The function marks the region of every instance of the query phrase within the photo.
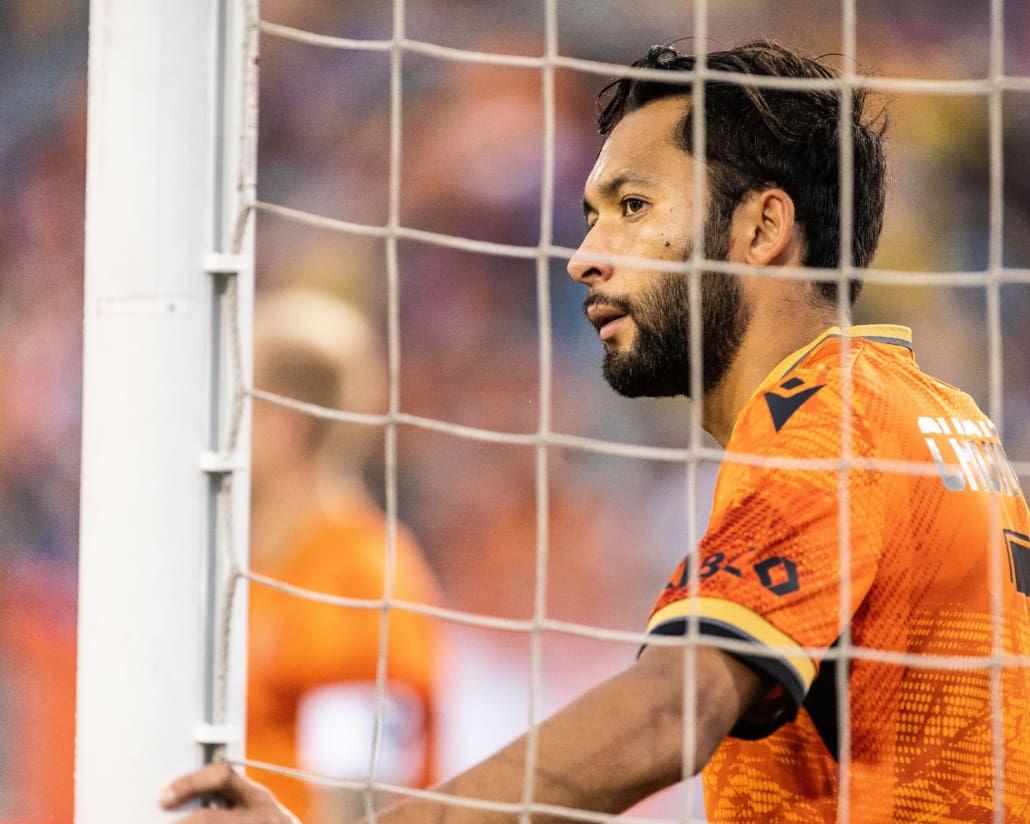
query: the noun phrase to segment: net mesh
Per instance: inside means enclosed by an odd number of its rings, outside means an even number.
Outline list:
[[[262,51],[261,151],[257,193],[259,289],[301,283],[347,297],[373,320],[386,353],[386,406],[373,413],[308,403],[249,386],[249,397],[375,434],[381,448],[363,472],[385,513],[387,564],[382,598],[342,597],[246,571],[249,584],[336,606],[381,613],[375,733],[365,776],[334,778],[267,763],[260,766],[321,784],[438,797],[375,778],[386,702],[388,617],[393,610],[434,617],[454,636],[440,733],[438,773],[447,776],[528,727],[531,737],[521,804],[447,799],[486,810],[549,811],[534,799],[535,723],[578,691],[628,663],[642,639],[643,620],[662,582],[704,530],[715,469],[725,455],[701,429],[697,408],[680,401],[622,401],[602,385],[598,348],[578,310],[582,296],[562,272],[579,239],[581,187],[600,142],[593,132],[592,94],[653,43],[683,37],[717,46],[760,35],[839,55],[845,114],[854,88],[864,86],[891,98],[895,123],[890,151],[894,177],[884,238],[856,317],[911,324],[923,368],[969,389],[1004,432],[1016,473],[1030,476],[1030,401],[1023,390],[1030,378],[1021,345],[1030,297],[1030,247],[1015,227],[1030,209],[1023,176],[1030,70],[1017,44],[1030,28],[1030,14],[1019,4],[904,4],[844,2],[816,13],[806,4],[694,3],[689,13],[667,11],[667,4],[493,3],[395,2],[358,10],[325,3],[265,1],[258,21]],[[989,660],[921,658],[843,644],[832,656],[959,669],[982,663],[995,673],[995,775],[1002,775],[999,670],[1029,664],[1004,655],[999,628]],[[410,601],[394,595],[399,524],[411,526],[441,583],[441,602]],[[703,817],[695,783],[640,810],[677,821]],[[841,469],[841,569],[848,570],[847,472]],[[848,820],[849,743],[843,723],[840,820]],[[784,268],[775,276],[847,280],[845,265],[832,273]],[[937,472],[926,464],[878,463],[873,470],[915,473]],[[850,175],[843,174],[843,226],[850,224]],[[702,63],[690,79],[695,85],[713,76]],[[791,88],[804,82],[762,79],[760,85]],[[840,468],[797,459],[788,468]],[[699,358],[699,323],[692,319],[692,350]],[[581,820],[609,820],[605,815],[564,811]],[[841,163],[850,168],[850,142],[843,141]],[[682,269],[697,271],[703,261],[697,253]],[[847,708],[847,682],[842,680],[837,699]],[[866,76],[856,58],[879,71]],[[489,724],[477,712],[490,703]],[[693,181],[698,203],[704,180]]]

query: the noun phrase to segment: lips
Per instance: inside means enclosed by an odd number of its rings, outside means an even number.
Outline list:
[[[589,320],[598,332],[601,340],[605,340],[613,335],[619,322],[627,316],[624,311],[613,306],[601,303],[594,303],[587,307],[586,313]]]

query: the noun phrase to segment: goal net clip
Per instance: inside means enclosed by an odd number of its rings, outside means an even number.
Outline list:
[[[210,474],[229,474],[246,468],[246,462],[239,454],[209,450],[201,454],[200,465],[201,470]]]
[[[197,743],[207,746],[219,747],[242,742],[243,738],[243,728],[239,725],[232,725],[205,723],[198,723],[195,728],[194,736]]]
[[[237,276],[247,269],[247,258],[243,255],[213,252],[204,255],[204,271],[210,275],[226,275]]]

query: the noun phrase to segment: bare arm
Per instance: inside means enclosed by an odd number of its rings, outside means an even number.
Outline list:
[[[648,647],[633,666],[595,687],[539,726],[533,800],[538,803],[604,812],[621,812],[656,791],[700,770],[736,721],[761,695],[762,681],[752,670],[721,650],[702,646],[696,649],[697,696],[695,752],[685,760],[683,750],[683,693],[684,649],[677,647]],[[289,818],[253,817],[272,810],[252,805],[269,804],[271,797],[234,773],[213,766],[174,782],[166,806],[171,808],[205,792],[221,792],[237,805],[232,811],[213,814],[201,810],[187,817],[182,824],[244,824],[249,821],[287,822]],[[516,803],[522,800],[528,737],[523,736],[491,757],[437,788],[439,792],[464,798]],[[381,824],[505,824],[518,820],[515,814],[489,812],[422,799],[407,799],[376,816]],[[564,817],[534,815],[534,821],[564,821]]]

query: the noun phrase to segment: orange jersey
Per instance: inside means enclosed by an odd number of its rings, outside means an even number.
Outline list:
[[[760,386],[737,418],[717,484],[710,524],[697,550],[673,575],[651,614],[649,632],[670,635],[689,633],[746,643],[755,653],[734,649],[734,654],[776,683],[756,712],[738,724],[702,772],[711,822],[824,822],[837,820],[842,779],[849,792],[849,822],[991,821],[995,806],[1003,807],[1005,822],[1030,821],[1030,515],[1016,475],[1006,458],[993,425],[966,394],[921,372],[913,358],[909,330],[894,325],[831,330],[781,363]]]
[[[432,618],[397,607],[391,609],[386,638],[382,635],[382,610],[339,606],[309,600],[255,583],[250,587],[247,729],[247,754],[250,759],[319,772],[337,772],[333,777],[364,779],[370,767],[372,723],[377,704],[376,682],[381,643],[387,643],[386,665],[389,688],[376,775],[391,782],[425,785],[431,779],[432,703],[435,632]],[[293,585],[337,596],[373,600],[383,598],[386,575],[386,528],[382,514],[369,504],[321,514],[301,532],[289,554],[254,571]],[[423,604],[437,601],[435,584],[413,540],[403,531],[398,532],[392,598]],[[302,820],[308,821],[313,797],[302,781],[262,770],[256,777]],[[305,730],[305,706],[350,710],[346,723],[326,726],[326,713],[314,712]],[[308,750],[337,750],[316,758],[318,763],[304,763],[304,735],[316,741]]]

